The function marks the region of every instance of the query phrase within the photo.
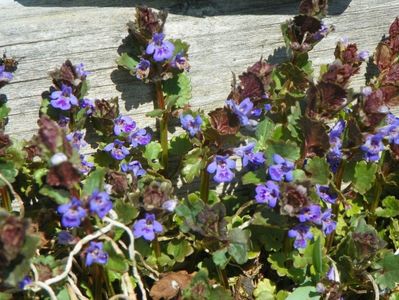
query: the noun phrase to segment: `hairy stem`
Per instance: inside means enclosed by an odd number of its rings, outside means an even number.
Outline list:
[[[335,186],[338,191],[341,191],[342,180],[344,172],[345,166],[345,161],[341,159],[341,162],[338,168],[337,172],[335,176],[334,181]],[[342,194],[338,192],[338,197],[335,204],[332,207],[333,218],[336,220],[339,212],[339,206],[342,199],[341,200]],[[335,231],[334,231],[327,237],[326,241],[326,245],[327,253],[332,246],[335,235]]]
[[[156,105],[158,109],[160,109],[164,110],[163,114],[160,120],[159,119],[160,137],[160,142],[162,149],[162,156],[161,161],[162,165],[164,168],[165,172],[167,172],[168,164],[168,123],[169,115],[167,111],[165,111],[166,106],[165,105],[165,101],[163,93],[161,81],[156,81],[155,83],[156,97],[156,101],[157,101]]]
[[[210,181],[209,174],[206,169],[206,166],[205,168],[201,170],[201,174],[200,191],[200,196],[202,200],[206,203],[208,202],[209,196],[209,185]]]

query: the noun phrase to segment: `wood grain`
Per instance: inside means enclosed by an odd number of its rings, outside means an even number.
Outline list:
[[[151,110],[153,93],[148,87],[136,81],[124,71],[117,69],[115,61],[118,55],[117,51],[127,33],[125,24],[132,18],[137,1],[94,1],[82,0],[66,1],[22,0],[18,1],[0,0],[0,51],[6,50],[8,54],[22,58],[13,82],[1,90],[7,95],[12,110],[7,131],[14,137],[27,138],[34,134],[42,92],[47,91],[51,83],[47,73],[68,58],[76,63],[83,62],[92,73],[90,77],[90,97],[98,98],[120,97],[122,111],[132,115],[141,127],[153,123],[153,119],[145,118],[145,112]],[[169,37],[182,39],[190,43],[191,77],[193,89],[192,105],[207,110],[222,105],[229,91],[232,72],[239,73],[262,56],[267,57],[274,63],[284,58],[285,51],[276,49],[283,46],[280,30],[280,24],[296,13],[298,1],[290,0],[204,1],[156,0],[144,2],[149,6],[157,8],[168,8],[170,12],[166,30]],[[326,19],[326,23],[335,25],[336,30],[318,45],[311,54],[315,66],[332,61],[335,43],[341,36],[347,36],[350,40],[358,43],[359,48],[372,52],[382,35],[388,31],[388,26],[399,13],[399,0],[337,0],[330,3],[331,15]],[[352,86],[358,90],[365,80],[361,75],[353,79]]]

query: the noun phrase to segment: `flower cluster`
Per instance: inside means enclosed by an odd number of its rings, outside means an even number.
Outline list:
[[[62,215],[61,222],[62,226],[70,228],[79,227],[88,214],[88,210],[92,213],[98,215],[101,219],[105,217],[112,208],[113,205],[109,196],[107,192],[102,192],[94,191],[88,198],[84,205],[81,200],[74,197],[68,203],[60,205],[57,209],[58,213]],[[84,207],[88,205],[88,208]]]

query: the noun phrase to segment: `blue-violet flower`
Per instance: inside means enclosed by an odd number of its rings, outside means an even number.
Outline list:
[[[380,153],[385,149],[384,145],[382,141],[384,136],[380,133],[378,133],[374,135],[368,135],[364,144],[360,147],[361,149],[364,153],[365,160],[369,162],[374,162],[379,160],[380,158]]]
[[[165,36],[163,33],[154,33],[152,40],[148,45],[146,49],[146,53],[150,55],[151,54],[153,54],[153,57],[155,61],[160,62],[170,59],[173,55],[174,49],[174,45],[170,41],[164,40]]]
[[[309,240],[313,240],[313,235],[310,231],[310,227],[303,224],[299,224],[292,229],[288,231],[288,236],[291,238],[295,238],[294,245],[296,249],[302,248],[306,248],[308,239]]]
[[[62,110],[68,110],[70,109],[72,105],[78,105],[78,101],[75,95],[73,95],[72,91],[72,87],[62,84],[62,86],[61,91],[56,91],[52,92],[50,96],[51,100],[50,103],[54,108],[58,108]]]
[[[150,61],[149,61],[145,59],[141,58],[135,69],[136,73],[136,78],[140,80],[142,80],[148,77],[150,72]]]
[[[257,203],[267,203],[271,208],[275,207],[279,198],[280,194],[279,186],[274,182],[270,180],[265,184],[261,184],[257,185],[256,190],[256,194],[255,198]]]
[[[110,199],[110,197],[108,193],[104,192],[94,191],[90,197],[88,199],[90,212],[95,213],[101,218],[101,219],[105,217],[108,212],[112,209],[113,205]]]
[[[104,151],[109,152],[110,152],[112,157],[117,160],[121,160],[125,158],[128,154],[129,156],[129,149],[124,146],[124,142],[117,139],[113,142],[107,145],[104,149]]]
[[[121,170],[126,173],[129,172],[130,172],[136,177],[140,177],[147,173],[146,172],[139,161],[132,161],[128,163],[122,163],[121,166]]]
[[[97,242],[91,241],[89,246],[86,250],[86,263],[85,261],[86,266],[89,266],[95,263],[103,265],[107,263],[108,261],[108,253],[103,250],[103,243],[101,242]]]
[[[182,125],[183,129],[184,129],[188,132],[191,137],[195,136],[200,130],[203,122],[200,116],[198,115],[194,118],[192,115],[188,114],[184,115],[185,116],[181,115],[180,117],[180,121]]]
[[[133,233],[136,238],[142,237],[147,240],[151,241],[155,239],[155,234],[162,233],[163,229],[162,225],[155,219],[155,215],[153,214],[146,213],[145,218],[137,221],[135,223],[133,226]]]
[[[333,204],[335,203],[337,198],[338,198],[338,194],[332,191],[329,186],[327,186],[316,184],[316,192],[319,197],[325,202],[328,203]]]
[[[242,158],[242,164],[244,168],[250,164],[250,166],[258,166],[264,164],[265,160],[263,152],[258,152],[254,153],[254,151],[255,143],[249,143],[245,146],[239,147],[234,149],[234,153]]]
[[[269,174],[272,180],[277,181],[281,181],[285,178],[285,181],[289,182],[293,180],[293,175],[294,163],[290,161],[285,159],[279,155],[274,153],[273,157],[274,165],[270,166],[269,169]]]
[[[136,124],[133,119],[128,116],[118,116],[114,121],[114,131],[115,135],[119,136],[120,135],[123,133],[129,133],[133,131],[136,127]]]
[[[86,210],[82,207],[82,202],[78,199],[74,197],[73,197],[70,202],[60,205],[57,210],[62,216],[61,222],[62,226],[67,227],[79,227],[81,223],[82,219],[84,219],[85,218],[87,214]]]
[[[236,165],[235,161],[229,158],[228,155],[223,156],[221,155],[216,155],[214,158],[213,162],[210,163],[207,168],[208,173],[212,174],[216,172],[215,176],[213,178],[215,182],[220,183],[225,182],[229,182],[234,178],[235,174],[230,170],[233,169],[237,166]]]

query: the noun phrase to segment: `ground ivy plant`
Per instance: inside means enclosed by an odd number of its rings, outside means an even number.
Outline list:
[[[131,80],[150,85],[154,93],[154,109],[146,114],[155,119],[153,126],[141,128],[130,114],[121,114],[118,99],[93,99],[88,96],[90,74],[81,63],[67,61],[50,73],[53,82],[42,98],[37,134],[28,140],[14,140],[5,133],[9,111],[6,96],[0,95],[0,299],[277,299],[399,299],[399,172],[399,120],[391,110],[399,102],[399,17],[394,21],[371,56],[344,37],[337,44],[329,62],[316,73],[307,53],[334,28],[321,20],[327,14],[327,1],[302,0],[299,6],[299,14],[281,25],[287,52],[286,60],[276,65],[261,59],[232,81],[232,89],[221,106],[208,112],[191,106],[189,45],[182,40],[170,38],[164,30],[167,12],[138,7],[134,20],[128,24],[129,34],[117,62],[120,68],[131,74]],[[16,60],[5,55],[0,61],[0,88],[18,76]],[[361,64],[367,64],[366,85],[359,92],[350,87],[350,79],[361,71]]]

